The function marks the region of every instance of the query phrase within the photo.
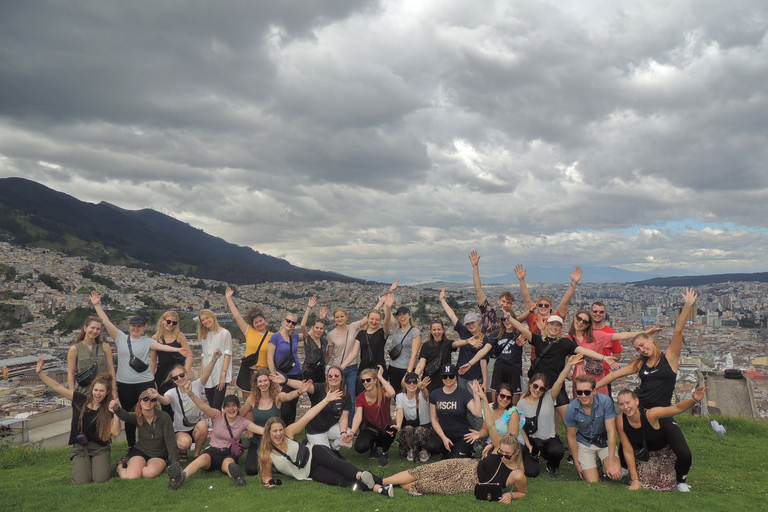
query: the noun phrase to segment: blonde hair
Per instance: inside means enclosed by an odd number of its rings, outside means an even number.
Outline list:
[[[178,314],[174,311],[167,311],[159,318],[156,328],[156,335],[159,339],[156,341],[161,341],[160,337],[163,336],[166,330],[165,327],[165,319],[172,317],[176,317],[177,323],[171,331],[176,340],[181,332],[179,326],[180,318]]]
[[[274,446],[271,437],[271,429],[274,424],[281,424],[285,430],[286,427],[285,422],[279,417],[273,417],[268,419],[264,427],[264,431],[258,453],[259,467],[262,476],[272,464],[270,456]]]
[[[495,447],[498,449],[501,445],[507,445],[512,448],[513,452],[517,451],[517,456],[513,459],[519,467],[523,467],[522,455],[519,441],[514,435],[510,434],[506,434],[501,436],[499,442],[499,446]]]
[[[198,316],[198,340],[202,341],[206,338],[209,332],[218,333],[222,329],[218,322],[216,316],[211,310],[205,309],[200,312]],[[210,316],[213,320],[213,324],[210,330],[203,325],[202,320],[203,316]]]
[[[368,329],[368,319],[371,314],[378,314],[381,320],[382,318],[383,320],[383,315],[379,309],[373,308],[375,309],[372,309],[368,312],[364,321],[360,326],[360,330],[364,330]]]
[[[370,376],[374,379],[376,383],[377,405],[377,412],[379,412],[381,408],[383,400],[384,394],[378,378],[378,372],[371,368],[363,370],[360,374],[361,380],[366,374]]]

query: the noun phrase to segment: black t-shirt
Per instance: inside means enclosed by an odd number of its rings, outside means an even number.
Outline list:
[[[381,365],[385,369],[386,365],[384,354],[384,350],[386,342],[383,328],[379,328],[378,330],[371,334],[364,330],[359,331],[356,338],[360,343],[360,359],[359,372],[370,367],[376,369],[377,365]]]
[[[670,406],[677,375],[671,367],[666,357],[665,353],[662,352],[658,364],[654,367],[650,367],[645,364],[641,367],[638,375],[641,382],[640,386],[635,390],[639,400],[640,405],[645,408],[662,407]]]
[[[512,471],[512,470],[502,463],[502,459],[500,455],[496,454],[491,454],[479,461],[477,469],[478,482],[487,483],[496,483],[500,484],[502,488],[506,487],[508,479]]]
[[[424,372],[424,377],[430,377],[431,381],[427,389],[431,392],[438,388],[442,387],[442,379],[440,374],[443,365],[451,363],[451,355],[455,350],[452,346],[452,341],[448,339],[444,339],[433,348],[429,343],[422,344],[418,358],[426,360]],[[439,364],[436,364],[434,373],[430,374],[425,372],[430,366],[430,362],[439,358]]]
[[[468,410],[468,404],[472,401],[473,397],[468,391],[457,387],[452,393],[446,394],[442,387],[433,391],[430,395],[430,404],[436,407],[437,418],[444,433],[450,440],[459,439],[469,432],[472,427],[467,416]]]
[[[576,341],[566,338],[561,338],[555,342],[552,338],[543,339],[541,335],[537,334],[533,334],[530,344],[534,347],[537,357],[531,364],[531,368],[528,373],[529,378],[536,373],[543,373],[547,378],[552,386],[555,383],[560,374],[564,369],[567,357],[574,354],[579,345]],[[548,345],[555,343],[542,355]],[[540,361],[537,365],[533,366],[536,361]]]
[[[341,399],[335,400],[330,402],[307,424],[306,431],[309,434],[320,434],[326,432],[338,422],[344,410],[352,412],[353,408],[353,403],[348,391]],[[318,383],[313,385],[314,391],[309,397],[311,405],[314,406],[321,402],[326,397],[325,384]]]
[[[522,347],[516,344],[516,340],[519,335],[516,331],[511,333],[505,332],[502,334],[500,339],[491,339],[491,343],[494,348],[490,352],[496,355],[497,360],[512,366],[518,373],[522,374]]]
[[[109,439],[106,441],[101,440],[98,434],[96,419],[98,411],[92,410],[86,406],[87,396],[78,392],[74,392],[72,403],[72,417],[70,437],[68,444],[71,445],[75,444],[75,439],[80,433],[84,433],[89,441],[92,441],[100,445],[105,446],[109,444]],[[82,431],[79,428],[80,413],[85,408],[82,425]]]

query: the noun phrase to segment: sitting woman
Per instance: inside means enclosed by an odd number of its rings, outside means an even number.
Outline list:
[[[110,401],[109,408],[119,418],[129,424],[135,425],[138,434],[136,443],[118,463],[116,469],[118,476],[123,479],[154,478],[163,472],[169,462],[178,466],[178,452],[172,420],[169,415],[160,409],[157,399],[149,396],[149,390],[144,390],[140,395],[134,412],[130,413],[121,408],[115,400]]]
[[[365,391],[356,397],[356,408],[351,431],[342,435],[342,441],[347,443],[351,441],[353,435],[359,428],[360,432],[354,446],[355,451],[362,453],[370,451],[370,458],[378,458],[378,467],[385,467],[388,463],[388,450],[395,440],[396,429],[392,424],[390,408],[391,400],[395,395],[394,390],[384,376],[384,370],[382,366],[378,366],[378,373],[372,368],[365,369],[359,374]],[[382,453],[378,456],[378,447],[381,447]]]
[[[297,399],[301,393],[306,392],[307,387],[287,393],[281,392],[276,378],[270,376],[268,369],[260,369],[253,373],[251,381],[251,391],[244,405],[239,414],[244,417],[252,411],[252,421],[257,425],[263,428],[268,420],[273,417],[280,416],[280,408],[282,403]],[[246,474],[251,476],[259,473],[258,452],[262,437],[258,434],[253,434],[250,439],[245,465]]]
[[[442,379],[443,387],[433,391],[430,395],[430,415],[434,432],[427,444],[427,451],[432,454],[444,454],[446,458],[472,458],[472,445],[466,441],[464,436],[470,432],[472,425],[467,415],[468,411],[474,416],[479,418],[482,413],[481,405],[479,399],[467,390],[457,386],[458,369],[454,364],[445,364],[442,369]]]
[[[205,385],[217,361],[222,355],[221,350],[216,349],[201,378],[193,381],[189,379],[185,366],[179,365],[172,368],[168,376],[168,380],[176,385],[163,394],[151,388],[148,390],[150,398],[156,398],[161,405],[170,407],[173,412],[173,423],[179,455],[179,462],[187,462],[189,449],[194,441],[195,446],[194,453],[195,459],[199,456],[205,444],[208,434],[208,425],[202,418],[202,412],[194,403],[184,390],[187,383],[191,381],[192,389],[196,394],[201,395],[205,392]]]
[[[433,432],[430,413],[428,388],[430,381],[429,376],[420,381],[417,374],[413,372],[407,372],[404,378],[405,390],[396,396],[396,428],[400,431],[399,442],[399,452],[401,457],[406,457],[409,462],[413,462],[417,455],[420,462],[426,462],[429,458],[429,454],[426,450],[426,445]]]
[[[246,430],[255,434],[263,435],[264,429],[247,419],[239,416],[240,406],[239,398],[235,394],[226,395],[223,400],[222,410],[218,410],[211,407],[192,391],[191,383],[187,383],[186,388],[187,393],[198,407],[202,410],[205,416],[213,420],[213,428],[209,446],[202,455],[193,461],[182,472],[180,466],[176,465],[169,467],[168,473],[170,479],[169,488],[176,491],[185,480],[200,470],[211,471],[219,470],[231,478],[235,486],[243,486],[247,484],[242,469],[238,464],[238,460],[243,451],[239,439]]]
[[[312,406],[316,405],[330,393],[339,390],[342,394],[341,398],[332,401],[313,418],[308,423],[306,429],[307,442],[314,445],[319,444],[326,446],[337,452],[342,445],[341,438],[343,433],[352,432],[349,428],[349,418],[353,411],[354,399],[346,389],[342,368],[334,365],[329,368],[323,383],[312,383],[307,392]],[[305,383],[292,379],[286,383],[290,386],[300,390]],[[345,443],[346,448],[351,448],[351,443]]]
[[[42,357],[37,361],[36,372],[43,383],[50,387],[60,395],[72,401],[72,417],[69,443],[72,447],[70,454],[72,465],[72,478],[76,486],[92,482],[104,483],[110,478],[111,468],[111,452],[110,447],[111,435],[118,435],[120,431],[120,423],[109,409],[108,405],[112,399],[113,378],[110,373],[100,373],[91,383],[86,394],[68,389],[43,373],[43,361]]]
[[[701,386],[696,389],[691,398],[667,407],[655,407],[646,410],[640,406],[637,395],[627,388],[618,393],[618,403],[622,413],[617,420],[617,425],[622,447],[622,465],[628,469],[631,477],[630,490],[647,489],[662,491],[672,491],[676,488],[675,465],[676,458],[664,430],[659,423],[659,419],[672,417],[689,409],[696,403],[703,401],[707,387]]]
[[[533,375],[529,381],[527,389],[518,402],[517,407],[525,416],[524,434],[526,439],[523,457],[527,475],[534,476],[539,474],[540,468],[539,458],[543,457],[546,462],[546,470],[551,478],[559,478],[558,469],[564,456],[564,447],[557,434],[557,422],[555,414],[555,402],[572,367],[583,359],[581,354],[577,354],[568,358],[564,368],[550,390],[546,375],[539,373]]]
[[[380,478],[374,476],[368,471],[361,471],[352,464],[337,457],[329,447],[322,445],[313,445],[309,447],[294,440],[295,435],[303,430],[310,420],[315,417],[330,403],[341,398],[341,391],[330,391],[325,398],[307,411],[301,419],[286,427],[281,418],[275,417],[267,421],[265,432],[259,451],[259,458],[263,484],[270,489],[281,483],[272,479],[273,467],[285,475],[289,475],[298,480],[311,480],[329,485],[365,490],[371,490],[393,498],[392,486],[383,486]]]
[[[493,423],[489,423],[489,434],[494,448],[493,453],[479,461],[475,459],[447,459],[434,463],[417,467],[383,479],[385,485],[399,485],[415,496],[426,494],[452,494],[472,492],[478,483],[498,483],[502,488],[514,485],[514,490],[503,494],[498,501],[505,503],[524,497],[527,493],[527,481],[523,468],[520,445],[516,438],[511,435],[500,436]],[[475,381],[472,385],[476,399],[482,402],[484,411],[487,417],[492,417],[493,413],[481,386]]]

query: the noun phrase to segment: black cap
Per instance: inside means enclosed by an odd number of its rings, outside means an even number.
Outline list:
[[[406,313],[409,314],[411,313],[410,309],[406,306],[402,306],[398,307],[395,313],[396,316],[402,314]]]
[[[442,369],[441,376],[453,375],[457,375],[458,374],[458,370],[456,366],[457,365],[450,364],[446,364],[441,367],[443,368]]]
[[[222,407],[226,406],[230,403],[235,403],[239,408],[240,406],[240,401],[237,395],[233,394],[230,394],[225,396],[223,400]]]
[[[132,317],[129,320],[129,325],[133,325],[146,326],[146,320],[143,316],[137,315]]]

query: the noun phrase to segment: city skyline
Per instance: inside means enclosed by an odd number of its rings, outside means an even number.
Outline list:
[[[381,281],[399,279],[421,281],[470,275],[468,252],[478,250],[483,280],[512,273],[515,263],[570,269],[578,265],[682,275],[764,271],[768,258],[766,144],[768,53],[765,34],[768,6],[753,1],[623,5],[603,2],[380,2],[242,4],[210,9],[201,4],[19,3],[3,5],[0,18],[0,177],[21,176],[89,202],[106,201],[126,209],[153,208],[228,241],[285,259],[296,265]]]

